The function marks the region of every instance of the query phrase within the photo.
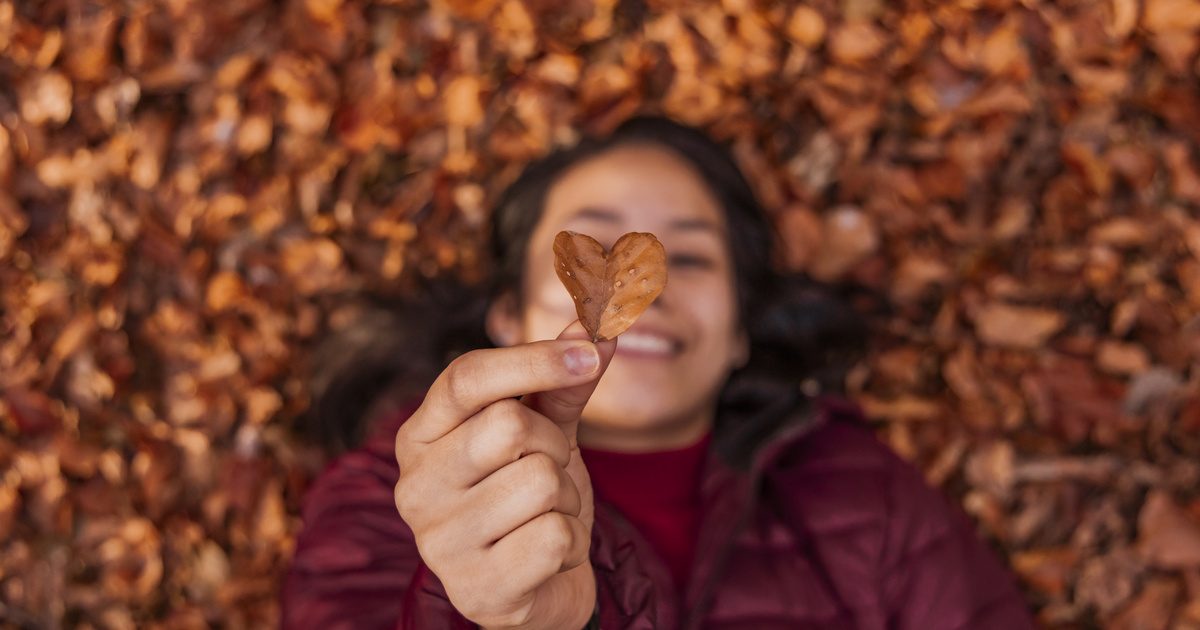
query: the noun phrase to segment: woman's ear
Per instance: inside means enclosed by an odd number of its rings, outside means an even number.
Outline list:
[[[487,334],[492,343],[500,347],[512,346],[519,343],[521,326],[516,296],[511,292],[506,292],[497,298],[488,306],[485,324]]]

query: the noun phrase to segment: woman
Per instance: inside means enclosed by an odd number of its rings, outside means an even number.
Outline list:
[[[413,323],[437,321],[442,331],[380,336],[361,332],[354,367],[321,384],[320,407],[330,441],[353,442],[358,418],[383,418],[361,447],[342,456],[317,480],[307,500],[295,560],[284,588],[284,623],[294,627],[515,628],[1027,628],[1032,624],[1009,575],[974,536],[968,522],[862,426],[851,404],[817,392],[838,381],[838,356],[862,336],[851,315],[802,281],[778,276],[770,266],[771,235],[765,215],[728,153],[702,133],[664,119],[630,120],[606,138],[589,140],[533,163],[510,188],[494,213],[494,275],[481,307],[443,305],[432,321],[419,311],[394,330],[414,330]],[[588,233],[609,247],[625,231],[656,233],[668,252],[669,282],[661,297],[617,340],[592,344],[581,330],[570,297],[554,275],[551,242],[563,228]],[[352,407],[379,383],[390,384],[368,409]]]

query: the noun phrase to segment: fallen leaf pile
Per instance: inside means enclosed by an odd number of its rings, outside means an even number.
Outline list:
[[[490,206],[525,161],[585,133],[605,132],[636,111],[667,113],[728,141],[782,233],[779,265],[847,285],[872,324],[871,353],[846,379],[889,443],[962,504],[1013,565],[1043,626],[1200,629],[1200,0],[965,0],[912,4],[877,0],[753,1],[330,0],[0,1],[0,621],[17,627],[266,627],[278,621],[277,586],[292,551],[300,499],[322,458],[291,435],[291,424],[307,407],[312,344],[353,321],[362,291],[405,293],[415,278],[446,273],[479,279]]]
[[[609,252],[591,236],[564,230],[556,235],[553,247],[555,255],[555,271],[574,302],[580,322],[594,341],[614,339],[632,325],[638,317],[662,293],[667,281],[666,251],[656,237],[649,233],[628,233],[620,237]]]

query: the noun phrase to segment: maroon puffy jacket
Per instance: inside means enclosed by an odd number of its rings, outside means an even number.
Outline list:
[[[1023,630],[1034,626],[1010,575],[976,537],[968,520],[857,421],[851,407],[825,405],[812,422],[791,427],[763,446],[749,472],[735,471],[710,452],[703,480],[704,515],[693,573],[685,594],[677,594],[668,570],[643,537],[610,506],[598,502],[590,557],[597,577],[600,624],[603,629],[752,628],[757,630],[807,628]],[[411,532],[395,510],[392,491],[398,475],[393,438],[400,419],[377,432],[364,447],[335,460],[310,489],[303,512],[305,522],[283,590],[283,626],[289,628],[475,628],[450,605],[437,578],[421,562]]]

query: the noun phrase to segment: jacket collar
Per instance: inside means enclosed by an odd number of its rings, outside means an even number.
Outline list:
[[[852,402],[839,397],[822,396],[790,417],[755,451],[749,470],[740,470],[728,464],[711,448],[702,479],[702,501],[704,517],[698,540],[693,579],[689,581],[682,613],[684,629],[699,628],[731,551],[735,537],[747,524],[756,507],[762,477],[784,454],[814,431],[838,416],[860,417],[860,413]]]

